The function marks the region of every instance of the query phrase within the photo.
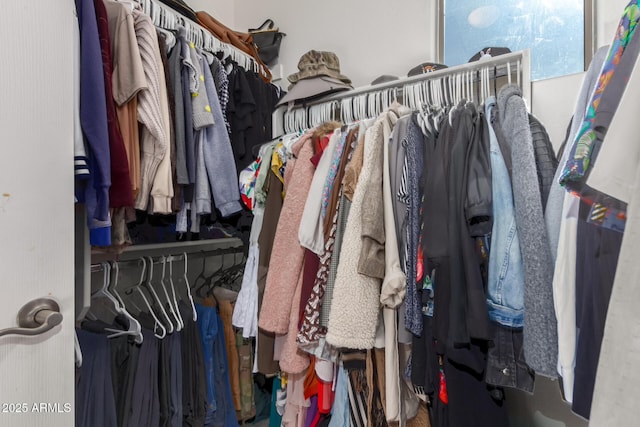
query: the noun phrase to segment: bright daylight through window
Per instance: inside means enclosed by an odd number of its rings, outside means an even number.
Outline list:
[[[512,51],[531,49],[531,71],[533,80],[549,78],[584,71],[584,20],[585,2],[581,0],[502,0],[488,1],[466,0],[444,0],[444,63],[451,66],[467,62],[475,54],[485,47],[507,47]]]

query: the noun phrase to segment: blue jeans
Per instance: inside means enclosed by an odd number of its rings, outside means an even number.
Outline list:
[[[223,324],[219,314],[216,308],[202,306],[196,303],[196,308],[198,316],[198,323],[201,333],[203,348],[207,387],[207,407],[205,422],[205,427],[234,427],[238,425],[231,389]]]
[[[212,422],[215,413],[217,409],[216,394],[216,383],[215,379],[216,371],[215,366],[214,343],[218,332],[218,326],[215,315],[215,308],[200,305],[196,304],[198,324],[200,331],[203,349],[207,392],[207,402],[206,409],[205,424]]]
[[[329,427],[338,427],[349,426],[350,424],[348,385],[347,374],[343,367],[339,367],[334,403],[332,409],[332,414]]]
[[[516,227],[515,212],[510,177],[495,134],[490,123],[489,125],[490,147],[490,155],[492,174],[493,212],[493,222],[489,262],[487,301],[490,319],[502,325],[514,328],[522,328],[524,319],[524,270],[518,235]],[[495,99],[491,97],[486,101],[486,117],[491,118],[491,111],[495,105]]]

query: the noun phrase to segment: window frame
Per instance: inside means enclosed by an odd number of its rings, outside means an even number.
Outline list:
[[[595,30],[596,26],[595,17],[595,0],[584,0],[584,15],[583,19],[584,35],[584,71],[586,71],[591,61],[596,49]],[[437,41],[436,46],[437,54],[436,56],[439,63],[444,63],[445,35],[445,0],[438,0],[436,5],[437,9],[437,18],[436,22],[437,30]],[[553,78],[562,77],[562,75],[553,77]]]

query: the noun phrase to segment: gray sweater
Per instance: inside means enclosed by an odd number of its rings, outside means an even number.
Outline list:
[[[498,96],[498,104],[502,129],[507,143],[510,147],[513,169],[512,185],[516,215],[516,226],[520,238],[522,255],[524,263],[525,281],[524,301],[525,305],[524,334],[524,351],[526,362],[538,374],[553,378],[557,378],[557,324],[554,309],[552,283],[554,266],[552,260],[544,219],[531,134],[526,107],[519,88],[513,85],[502,87]]]
[[[179,30],[179,37],[176,44],[169,55],[169,68],[171,84],[174,102],[174,124],[176,151],[176,167],[177,183],[181,185],[188,185],[189,183],[186,160],[186,143],[184,111],[184,101],[182,87],[182,61],[181,56],[182,44],[181,37],[183,40],[185,31],[182,26]]]

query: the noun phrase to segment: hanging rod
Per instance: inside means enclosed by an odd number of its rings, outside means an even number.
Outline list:
[[[362,94],[381,91],[386,89],[395,88],[400,89],[407,85],[427,80],[433,80],[466,72],[488,68],[492,71],[495,66],[497,69],[498,78],[503,76],[499,75],[507,69],[507,64],[514,64],[520,61],[521,63],[522,82],[530,82],[530,51],[527,49],[490,58],[485,60],[466,63],[431,72],[403,78],[375,85],[368,85],[330,95],[324,98],[307,103],[306,106],[310,106],[340,100]],[[530,99],[530,96],[525,96],[525,99]]]
[[[129,246],[120,254],[97,251],[92,251],[91,258],[91,264],[98,264],[104,261],[136,261],[144,256],[161,259],[164,256],[182,257],[185,252],[190,259],[190,255],[195,255],[203,253],[214,256],[218,253],[222,254],[235,252],[239,253],[244,251],[244,246],[242,241],[237,238],[224,238],[222,239],[217,239],[182,242],[175,242],[156,244],[133,245]]]
[[[261,65],[257,63],[254,58],[230,44],[223,42],[215,37],[211,32],[199,24],[156,0],[133,0],[139,4],[143,12],[151,18],[155,26],[166,30],[173,31],[177,30],[179,25],[185,27],[187,34],[187,39],[202,49],[213,53],[220,52],[230,55],[233,60],[247,70],[252,70],[259,73],[264,73]]]
[[[319,123],[309,123],[312,116],[323,117],[315,113],[322,108],[335,111],[338,104],[355,100],[365,95],[388,92],[395,89],[398,100],[403,98],[404,92],[419,83],[431,80],[441,80],[445,85],[450,82],[450,77],[472,74],[474,82],[478,80],[477,74],[482,70],[488,70],[490,81],[516,73],[515,79],[520,83],[523,97],[527,102],[531,101],[530,53],[528,49],[502,55],[479,61],[472,62],[450,67],[436,71],[403,78],[379,84],[362,86],[354,89],[333,94],[288,108],[284,105],[274,112],[273,119],[274,137],[289,132],[300,129],[287,128],[287,123],[299,124],[306,121],[306,127],[313,127]],[[331,119],[340,119],[340,117],[334,117]]]
[[[141,263],[143,255],[147,260],[151,259],[153,265],[159,265],[165,262],[176,262],[185,260],[185,255],[188,262],[195,259],[208,258],[217,256],[234,255],[242,255],[244,260],[243,246],[234,246],[226,248],[221,248],[205,250],[201,250],[196,252],[191,252],[191,256],[188,251],[182,251],[182,253],[176,253],[160,255],[147,255],[148,252],[136,258],[112,260],[112,262],[117,262],[120,268],[125,268],[131,266],[137,266]],[[91,264],[91,273],[101,272],[105,270],[102,263],[106,261],[97,261]],[[240,264],[244,264],[242,261]]]

